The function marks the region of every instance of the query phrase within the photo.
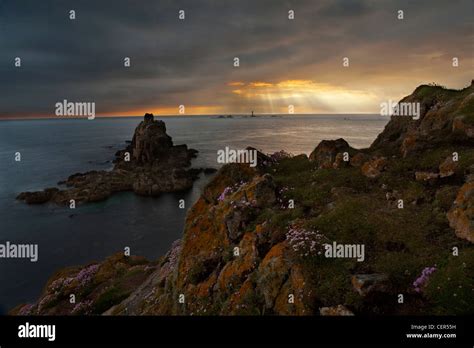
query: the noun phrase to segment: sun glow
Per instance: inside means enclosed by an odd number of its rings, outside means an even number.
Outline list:
[[[318,83],[311,80],[301,80],[293,79],[276,82],[255,81],[247,82],[238,81],[229,83],[228,86],[239,86],[239,88],[231,91],[238,98],[244,98],[248,101],[250,100],[259,101],[263,106],[259,112],[276,113],[287,113],[288,105],[294,105],[297,113],[315,113],[328,111],[337,113],[350,112],[365,112],[374,108],[378,99],[374,94],[354,89],[350,89],[325,83]]]

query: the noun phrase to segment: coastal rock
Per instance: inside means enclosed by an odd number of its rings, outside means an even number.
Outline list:
[[[322,140],[310,155],[309,158],[310,161],[315,162],[318,168],[332,168],[337,155],[341,153],[347,152],[350,153],[354,151],[344,139],[341,138],[336,140]]]
[[[418,172],[415,172],[415,177],[416,181],[424,182],[433,183],[439,178],[439,174],[437,173],[420,171],[416,171]]]
[[[474,138],[474,124],[472,124],[472,122],[469,124],[466,116],[457,116],[453,121],[452,132],[456,134],[461,134],[469,138]],[[471,101],[469,102],[473,103],[472,99],[474,94],[471,94]]]
[[[59,183],[67,186],[67,189],[52,188],[36,192],[24,192],[18,195],[17,199],[22,200],[29,204],[42,204],[50,201],[62,205],[70,204],[73,199],[75,203],[96,202],[104,200],[115,192],[132,191],[139,195],[150,196],[156,196],[164,192],[172,192],[186,190],[192,187],[193,183],[197,176],[196,171],[188,168],[197,151],[188,149],[186,145],[174,145],[170,136],[166,134],[166,128],[163,121],[155,120],[152,114],[146,114],[143,121],[137,126],[131,143],[123,150],[117,152],[114,167],[111,171],[91,171],[72,175],[66,180]]]
[[[452,208],[447,214],[450,225],[455,231],[456,235],[460,238],[462,238],[474,243],[474,182],[468,182],[463,185],[458,192],[457,196]]]
[[[376,157],[366,162],[362,165],[361,170],[363,175],[369,178],[374,178],[378,177],[385,168],[387,164],[387,159],[384,157]]]
[[[399,103],[411,103],[420,105],[420,112],[418,120],[408,116],[392,116],[389,122],[370,147],[373,150],[378,150],[390,154],[400,153],[405,157],[412,153],[426,150],[445,143],[450,143],[454,138],[458,141],[470,141],[474,136],[474,127],[472,110],[474,105],[474,86],[471,82],[471,85],[461,90],[450,90],[440,86],[432,85],[422,85],[416,88],[412,94],[402,99]]]
[[[28,204],[42,204],[49,201],[59,190],[60,189],[54,188],[48,188],[43,191],[33,192],[24,192],[20,194],[16,199],[23,200]]]
[[[277,297],[276,298],[273,310],[278,315],[295,315],[299,316],[306,315],[315,315],[310,305],[312,303],[316,300],[316,297],[312,291],[305,291],[305,287],[308,280],[306,279],[301,266],[296,264],[291,266],[290,272],[288,278],[281,288]]]
[[[353,276],[351,280],[354,289],[362,296],[366,296],[370,293],[375,292],[383,292],[387,290],[387,283],[388,279],[387,275],[383,274],[359,274]]]
[[[328,307],[324,307],[320,308],[320,315],[323,316],[354,316],[354,313],[348,309],[348,308],[343,305],[338,305],[336,306]]]
[[[368,155],[361,152],[359,152],[350,158],[350,165],[354,167],[361,167],[364,163],[370,159],[370,158]]]
[[[94,263],[81,267],[71,267],[58,271],[48,282],[38,301],[34,304],[19,305],[11,311],[12,315],[100,315],[112,306],[121,302],[131,293],[136,284],[141,284],[150,274],[155,269],[145,258],[136,256],[126,257],[122,253],[111,256],[101,263]],[[70,296],[73,292],[76,296],[76,303],[70,304]]]
[[[284,256],[286,245],[286,243],[280,243],[272,247],[261,263],[258,269],[258,278],[257,283],[263,294],[265,301],[266,308],[273,308],[281,287],[284,283],[288,275],[290,269],[288,264],[284,260]]]
[[[439,174],[440,178],[448,177],[454,175],[456,171],[457,167],[457,162],[453,161],[453,160],[452,156],[449,156],[440,164],[439,169]]]
[[[341,168],[346,167],[349,165],[349,161],[345,161],[344,158],[344,154],[342,153],[338,153],[336,156],[335,160],[333,164],[333,168],[336,169],[337,169]]]

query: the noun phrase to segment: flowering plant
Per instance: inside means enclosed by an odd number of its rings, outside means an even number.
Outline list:
[[[286,239],[294,252],[301,256],[309,256],[316,253],[320,254],[322,249],[324,245],[323,241],[327,238],[318,231],[312,231],[297,227],[290,227],[286,234]]]
[[[423,287],[427,284],[432,273],[436,272],[436,267],[425,267],[422,271],[421,275],[413,282],[414,290],[417,292],[421,292]]]

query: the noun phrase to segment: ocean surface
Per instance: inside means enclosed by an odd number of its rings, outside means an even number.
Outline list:
[[[125,147],[125,140],[131,140],[135,128],[142,119],[129,117],[115,118],[73,119],[11,120],[0,121],[0,242],[39,244],[39,261],[31,262],[27,259],[0,259],[0,314],[4,314],[18,304],[36,300],[49,277],[60,268],[101,260],[130,246],[132,255],[143,255],[152,261],[165,253],[173,241],[181,237],[186,211],[178,207],[179,199],[185,198],[187,209],[198,199],[201,190],[213,176],[203,175],[188,192],[163,195],[157,198],[138,197],[132,193],[123,193],[115,195],[103,202],[80,206],[73,210],[52,205],[27,205],[15,200],[16,195],[23,191],[39,190],[52,186],[74,173],[92,170],[110,169],[116,151]],[[213,116],[164,117],[168,134],[172,136],[175,144],[185,144],[200,151],[192,166],[218,168],[216,161],[216,151],[227,146],[238,149],[252,146],[268,153],[284,150],[293,154],[310,153],[321,140],[343,138],[352,146],[358,148],[368,147],[388,122],[387,118],[376,115],[293,115],[287,116],[235,117],[231,119],[220,119]],[[21,152],[21,162],[15,162],[15,152]]]

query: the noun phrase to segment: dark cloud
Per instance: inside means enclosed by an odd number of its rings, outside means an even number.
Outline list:
[[[471,0],[445,1],[391,1],[359,0],[320,1],[306,0],[292,1],[262,0],[114,1],[74,1],[0,0],[0,115],[52,114],[55,101],[64,99],[96,101],[98,111],[105,112],[184,104],[231,106],[237,108],[239,102],[226,86],[229,81],[238,81],[296,79],[308,78],[337,85],[359,84],[361,74],[367,74],[367,79],[372,81],[397,74],[415,75],[416,81],[431,74],[435,81],[440,71],[435,59],[431,70],[427,68],[431,55],[438,54],[448,59],[454,54],[462,57],[464,64],[460,73],[447,77],[449,83],[461,84],[462,74],[467,82],[472,71],[472,26],[473,4]],[[356,68],[343,77],[340,68],[340,58],[349,54],[359,60]],[[404,9],[406,18],[402,23],[395,18],[397,9]],[[13,67],[13,57],[22,57],[22,69]],[[241,59],[241,68],[234,69],[231,62],[236,55]],[[177,17],[179,9],[186,10],[186,21],[179,21]],[[132,58],[132,68],[122,67],[125,56]],[[289,22],[287,15],[290,9],[295,10],[296,19]],[[67,14],[73,8],[78,19],[70,21]]]

